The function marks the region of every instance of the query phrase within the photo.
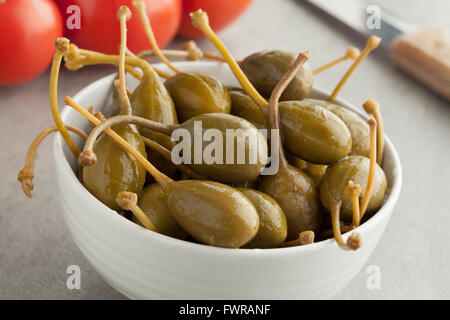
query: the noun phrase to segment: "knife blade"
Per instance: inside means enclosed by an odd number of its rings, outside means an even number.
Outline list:
[[[366,36],[375,35],[381,38],[383,43],[389,48],[392,61],[406,72],[445,98],[450,101],[450,32],[442,28],[421,29],[416,26],[405,23],[386,12],[375,5],[370,5],[362,0],[306,0],[307,2],[323,11],[346,25],[357,32]]]

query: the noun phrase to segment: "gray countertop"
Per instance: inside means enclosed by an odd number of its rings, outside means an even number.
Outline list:
[[[364,62],[341,92],[341,96],[359,107],[368,97],[378,100],[382,106],[386,132],[399,151],[404,173],[403,189],[397,207],[381,241],[365,267],[347,287],[335,297],[342,299],[401,299],[450,298],[450,276],[448,272],[450,261],[449,239],[450,207],[448,203],[450,172],[443,162],[450,158],[450,104],[399,71],[386,58],[386,51],[379,49]],[[27,84],[10,88],[0,88],[0,124],[1,136],[0,167],[2,174],[0,186],[0,299],[120,299],[125,298],[104,281],[80,253],[70,236],[62,216],[56,190],[50,141],[45,141],[39,150],[36,171],[34,199],[29,201],[21,192],[16,176],[23,165],[26,150],[35,135],[43,128],[52,124],[48,101],[48,87],[49,71]],[[253,5],[231,26],[219,34],[238,59],[261,49],[277,48],[295,51],[309,49],[312,55],[311,64],[316,67],[341,55],[350,43],[362,48],[365,40],[313,10],[302,5],[300,1],[278,0],[255,0]],[[405,20],[423,26],[441,25],[450,29],[450,2],[443,0],[426,1],[416,0],[382,1],[373,1]],[[72,95],[91,82],[113,72],[113,67],[90,67],[77,72],[61,71],[59,96]],[[316,77],[315,84],[330,91],[348,66],[344,63]],[[70,265],[79,265],[81,269],[81,290],[67,290],[66,285],[66,268]],[[368,289],[367,282],[371,265],[379,266],[381,274],[381,289]],[[212,49],[205,39],[198,42],[202,48]],[[171,47],[178,47],[181,41],[175,41]]]

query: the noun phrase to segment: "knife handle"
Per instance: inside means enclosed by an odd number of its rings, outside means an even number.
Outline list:
[[[438,93],[446,99],[450,101],[450,33],[446,29],[436,28],[431,29],[425,29],[415,33],[400,35],[393,41],[390,50],[391,58],[398,66],[417,79]]]

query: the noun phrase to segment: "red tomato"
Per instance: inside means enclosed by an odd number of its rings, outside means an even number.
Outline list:
[[[51,0],[7,0],[0,3],[0,85],[12,85],[21,83],[31,79],[43,72],[48,67],[55,51],[54,42],[57,37],[62,35],[63,31],[61,17],[57,7]]]
[[[191,38],[195,37],[199,37],[203,35],[202,32],[192,26],[189,13],[201,9],[206,11],[209,17],[209,22],[211,27],[214,31],[218,31],[228,25],[240,15],[248,6],[252,0],[213,0],[215,1],[207,0],[183,0],[183,10],[182,19],[178,35]]]
[[[132,0],[57,0],[58,5],[65,21],[65,36],[69,38],[72,42],[85,49],[89,49],[111,54],[117,54],[120,41],[120,25],[117,16],[117,10],[121,5],[125,5],[129,7],[132,13],[132,17],[127,23],[128,34],[127,41],[127,45],[130,50],[137,52],[150,48],[151,46],[146,36],[138,13],[132,5]],[[148,15],[157,41],[160,46],[164,47],[173,39],[179,26],[181,15],[181,4],[180,0],[145,0]],[[69,26],[74,10],[67,13],[69,5],[76,5],[80,8],[81,14],[81,28],[69,30]]]

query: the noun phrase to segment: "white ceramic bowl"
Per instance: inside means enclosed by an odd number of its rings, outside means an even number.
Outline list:
[[[296,299],[329,298],[346,286],[364,265],[375,248],[390,218],[399,195],[402,181],[401,167],[397,153],[390,140],[386,137],[384,167],[389,183],[387,199],[381,209],[369,220],[356,230],[362,235],[363,245],[358,251],[345,251],[339,248],[333,239],[299,247],[275,249],[226,249],[192,243],[175,239],[144,229],[119,215],[100,202],[84,188],[74,173],[76,162],[64,144],[60,135],[56,135],[53,144],[56,174],[65,218],[73,238],[81,251],[106,281],[127,297],[144,299]],[[98,110],[110,104],[110,92],[115,74],[96,81],[79,92],[74,98],[84,107],[93,106]],[[226,65],[214,62],[181,62],[176,64],[183,70],[208,72],[227,85],[238,85]],[[64,122],[89,130],[86,120],[67,106],[62,113]],[[315,88],[312,97],[325,99],[329,96],[322,90]],[[350,104],[342,100],[337,100],[340,104],[366,117]],[[127,83],[132,87],[137,82],[130,78]]]

